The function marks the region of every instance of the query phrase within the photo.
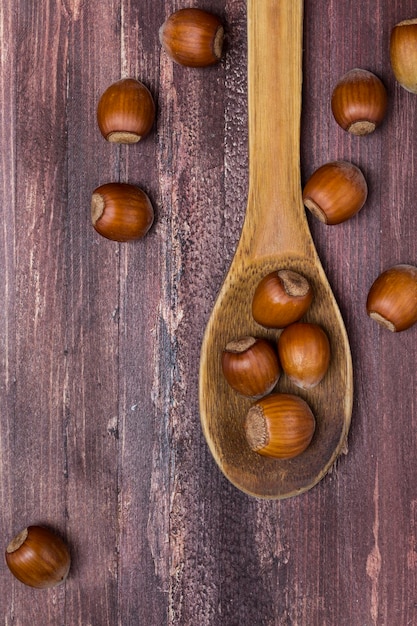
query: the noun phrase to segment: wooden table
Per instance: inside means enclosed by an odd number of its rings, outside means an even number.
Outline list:
[[[275,502],[251,499],[231,486],[216,467],[201,433],[198,404],[199,344],[216,295],[233,254],[243,221],[247,193],[246,9],[244,0],[207,0],[203,2],[68,0],[4,0],[0,8],[0,140],[1,144],[0,313],[0,452],[1,536],[4,547],[27,524],[47,524],[68,540],[74,562],[66,584],[51,591],[35,591],[14,580],[4,564],[0,569],[0,610],[6,626],[264,626],[403,626],[417,624],[417,327],[394,336],[366,317],[365,302],[371,283],[382,270],[399,262],[417,264],[416,166],[417,162],[417,98],[396,85],[389,63],[388,40],[394,23],[417,14],[413,0],[305,0],[305,68],[301,158],[303,181],[325,161],[342,158],[360,165],[369,183],[369,201],[355,219],[329,228],[309,217],[313,237],[344,317],[351,342],[355,377],[355,395],[348,453],[319,485],[300,497]],[[175,67],[159,46],[158,28],[170,12],[191,3],[219,13],[227,27],[227,48],[221,64],[206,71]],[[117,147],[102,140],[96,122],[96,104],[105,87],[122,76],[135,76],[147,84],[157,101],[157,123],[152,133],[138,145]],[[156,223],[146,238],[133,244],[119,244],[102,239],[90,226],[90,196],[96,186],[116,179],[138,184],[149,194],[156,209]],[[354,66],[370,69],[382,78],[389,92],[389,109],[383,125],[371,137],[355,138],[338,128],[331,115],[330,96],[336,80]]]

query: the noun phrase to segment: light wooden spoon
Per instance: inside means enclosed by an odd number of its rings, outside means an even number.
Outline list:
[[[314,486],[327,472],[345,448],[351,418],[353,390],[351,354],[343,320],[313,244],[302,200],[299,151],[302,86],[303,0],[248,0],[248,95],[249,117],[249,187],[246,217],[237,250],[217,299],[206,329],[201,350],[199,395],[202,428],[211,452],[223,473],[236,487],[253,496],[265,498],[284,498],[298,494]],[[326,331],[330,339],[332,355],[330,369],[321,383],[312,390],[305,392],[292,385],[282,375],[276,390],[294,393],[306,399],[315,414],[317,425],[313,441],[304,453],[290,460],[279,460],[263,457],[250,450],[243,433],[243,420],[253,401],[242,398],[229,387],[221,372],[221,352],[229,341],[247,335],[277,338],[279,333],[266,330],[253,321],[251,310],[252,297],[258,283],[267,273],[281,268],[292,269],[304,275],[313,286],[315,297],[305,320],[319,323]]]

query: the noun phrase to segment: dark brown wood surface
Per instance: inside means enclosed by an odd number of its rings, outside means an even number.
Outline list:
[[[369,320],[364,309],[368,289],[380,271],[398,262],[417,264],[416,166],[417,162],[417,97],[402,90],[395,81],[389,64],[388,43],[392,25],[417,14],[413,0],[305,0],[304,93],[301,156],[303,181],[321,163],[341,157],[362,167],[369,184],[369,200],[359,216],[334,228],[310,220],[313,237],[344,317],[351,343],[355,378],[355,397],[348,453],[319,485],[301,497],[275,502],[252,499],[230,485],[216,467],[201,433],[198,405],[198,372],[201,340],[214,300],[235,250],[243,220],[247,193],[246,9],[244,0],[207,0],[203,2],[102,0],[4,0],[0,7],[0,300],[0,527],[3,546],[27,524],[47,524],[68,540],[74,562],[65,585],[50,591],[35,591],[16,581],[3,563],[0,571],[0,622],[12,626],[405,626],[417,624],[417,327],[395,336]],[[220,65],[203,71],[175,66],[160,48],[157,29],[171,11],[194,4],[220,14],[227,28],[226,52]],[[107,145],[98,131],[94,112],[102,90],[121,76],[135,76],[150,87],[159,109],[154,131],[135,147]],[[92,189],[112,180],[130,181],[145,189],[156,207],[156,223],[146,238],[134,244],[119,244],[102,239],[90,225],[89,208]],[[350,137],[333,122],[329,99],[336,80],[356,65],[378,73],[389,91],[389,109],[384,123],[371,137]]]

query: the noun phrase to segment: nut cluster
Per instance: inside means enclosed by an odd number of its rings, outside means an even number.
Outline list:
[[[349,219],[358,213],[366,202],[368,195],[368,186],[362,171],[352,163],[340,160],[324,164],[313,172],[303,187],[303,201],[306,208],[318,219],[328,225],[339,224]],[[335,120],[340,127],[353,135],[362,136],[372,133],[379,127],[385,116],[388,103],[387,92],[383,83],[374,73],[361,68],[354,68],[340,78],[333,89],[331,100],[331,109]],[[366,305],[366,310],[369,317],[393,332],[406,330],[417,323],[417,301],[416,282],[417,268],[409,264],[398,264],[380,273],[369,290]],[[392,28],[389,45],[390,58],[392,70],[399,85],[411,93],[417,94],[417,17],[399,22]]]
[[[221,361],[225,381],[239,394],[257,400],[248,412],[244,422],[244,431],[250,450],[265,456],[288,459],[303,453],[311,442],[315,429],[315,418],[306,401],[293,394],[278,392],[277,386],[283,373],[288,381],[298,388],[308,390],[318,385],[327,373],[331,358],[330,342],[326,333],[319,325],[300,321],[311,305],[314,295],[310,282],[306,277],[291,269],[279,269],[268,274],[260,280],[254,291],[252,303],[252,314],[255,321],[263,328],[281,330],[275,342],[263,337],[244,337],[228,342],[223,351]]]
[[[230,363],[224,360],[231,344],[223,352],[223,372],[230,385],[241,394],[254,397],[264,390],[263,395],[249,410],[243,425],[249,447],[260,454],[280,458],[291,458],[305,451],[312,439],[315,427],[314,416],[306,403],[295,395],[276,393],[280,370],[295,386],[308,390],[318,385],[328,371],[331,359],[330,339],[319,325],[300,321],[310,306],[314,295],[305,277],[287,269],[272,272],[263,278],[256,287],[252,302],[252,316],[257,323],[268,329],[281,329],[277,342],[278,359],[273,358],[274,367],[264,367],[264,355],[254,351],[246,358],[244,375],[238,368],[233,370],[233,381],[230,375]],[[340,160],[326,163],[313,172],[303,188],[303,201],[306,208],[319,220],[330,225],[342,223],[356,215],[363,208],[368,196],[368,186],[362,171],[352,163]],[[364,136],[374,132],[381,124],[386,114],[388,98],[384,84],[376,75],[366,69],[354,68],[345,74],[337,83],[332,93],[331,108],[335,120],[341,128],[352,135]],[[366,307],[369,316],[393,332],[405,330],[417,322],[417,267],[400,263],[385,271],[377,278],[369,291]],[[391,32],[390,52],[393,71],[399,83],[410,92],[417,93],[417,18],[399,23]],[[250,383],[257,380],[256,395]],[[252,338],[253,343],[260,347],[261,340]],[[264,385],[259,385],[259,379],[263,379]]]
[[[296,395],[278,392],[281,374],[296,387],[309,390],[319,385],[328,372],[331,362],[331,345],[325,330],[319,325],[301,320],[311,305],[314,295],[308,280],[292,269],[279,269],[263,277],[255,288],[252,301],[252,315],[255,322],[267,329],[280,329],[275,347],[266,338],[246,337],[230,342],[223,351],[222,366],[225,379],[236,392],[256,400],[247,413],[243,425],[247,442],[251,450],[259,454],[280,459],[290,459],[303,453],[313,440],[316,424],[314,415],[306,402]],[[305,207],[318,219],[328,225],[340,224],[356,215],[365,204],[368,196],[368,184],[360,168],[342,159],[324,164],[315,170],[305,184],[302,196]],[[376,75],[366,69],[354,68],[341,77],[334,88],[331,99],[331,109],[335,120],[342,129],[354,136],[365,136],[374,132],[382,123],[386,114],[388,102],[387,92],[383,83]],[[369,290],[366,306],[368,316],[393,332],[403,331],[417,323],[417,268],[409,264],[398,264],[386,270],[379,275]],[[417,93],[417,18],[396,24],[391,33],[390,50],[392,68],[398,83],[410,92]]]
[[[282,328],[277,344],[279,364],[286,377],[295,385],[305,389],[310,389],[320,383],[329,368],[331,353],[329,340],[324,330],[318,325],[298,321],[305,312],[296,313],[296,302],[287,303],[288,290],[278,272],[265,277],[257,287],[252,305],[253,316],[257,322],[269,328],[276,327]],[[368,197],[368,186],[362,171],[352,163],[340,160],[327,163],[315,170],[305,184],[302,196],[305,207],[318,219],[328,225],[340,224],[354,216],[362,209]],[[331,99],[331,108],[334,119],[341,128],[352,135],[365,136],[374,132],[383,122],[388,107],[388,97],[384,84],[376,75],[366,69],[354,68],[341,77],[334,88]],[[417,267],[409,264],[398,264],[380,273],[370,288],[365,308],[369,317],[393,332],[405,331],[417,323]],[[244,424],[247,440],[252,450],[270,456],[281,458],[291,458],[290,429],[282,427],[287,409],[292,412],[295,425],[297,412],[285,394],[272,394],[258,401],[249,411]],[[401,22],[392,29],[390,43],[390,54],[392,69],[399,84],[410,93],[417,93],[417,18]],[[303,446],[302,428],[299,424],[297,434],[300,445],[294,445],[295,455],[304,451],[310,442],[307,435]],[[290,322],[284,315],[284,309],[295,316]],[[279,409],[286,402],[286,410]],[[308,416],[303,411],[303,420]]]
[[[124,78],[113,83],[102,93],[97,106],[97,123],[102,136],[109,142],[115,144],[136,144],[150,132],[155,122],[156,107],[150,91],[142,82],[134,78]],[[172,60],[182,65],[192,67],[205,67],[220,62],[223,50],[224,28],[219,18],[207,11],[196,8],[185,8],[177,11],[168,17],[161,27],[159,33],[160,43]],[[134,241],[140,239],[146,235],[154,221],[154,212],[150,199],[144,191],[135,185],[117,182],[103,184],[93,192],[91,203],[91,220],[96,231],[105,238],[120,242]]]

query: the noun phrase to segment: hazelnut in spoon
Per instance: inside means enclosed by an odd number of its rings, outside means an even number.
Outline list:
[[[303,0],[247,0],[248,33],[249,176],[249,186],[246,216],[237,250],[215,304],[206,329],[201,350],[199,392],[202,429],[213,457],[228,480],[240,490],[256,497],[275,499],[297,495],[311,488],[326,474],[345,447],[351,418],[353,389],[351,354],[343,320],[312,241],[302,201],[300,166],[300,132],[302,77]],[[252,301],[257,285],[269,273],[281,269],[297,272],[306,278],[312,287],[314,298],[303,320],[321,325],[328,334],[332,357],[326,376],[318,386],[308,391],[299,389],[281,376],[277,391],[297,394],[309,404],[317,423],[312,441],[303,453],[291,459],[268,458],[253,451],[246,441],[243,424],[252,402],[233,391],[224,378],[221,365],[221,357],[224,347],[239,335],[262,336],[275,341],[280,331],[266,328],[255,322],[252,313]]]

